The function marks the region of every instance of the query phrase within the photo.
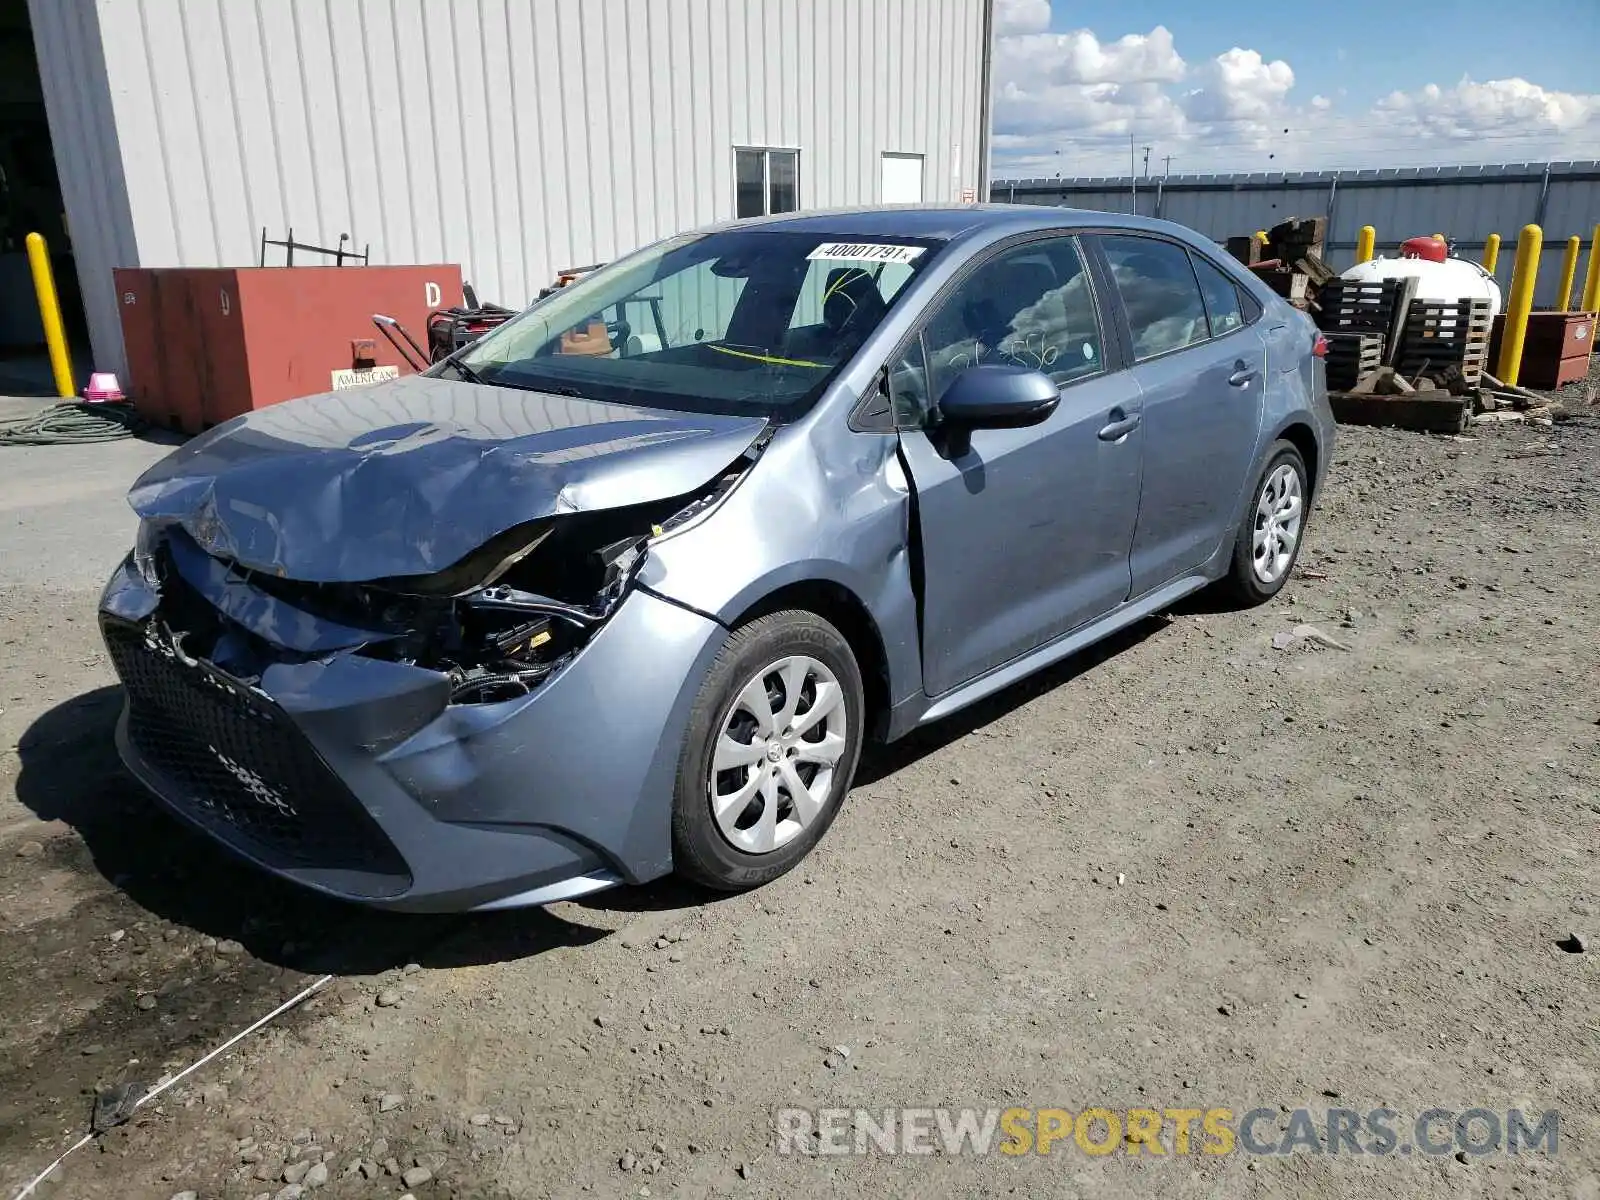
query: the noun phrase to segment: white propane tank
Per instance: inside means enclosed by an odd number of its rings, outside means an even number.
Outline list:
[[[1502,293],[1496,281],[1481,265],[1466,259],[1452,257],[1439,262],[1418,258],[1396,258],[1378,257],[1342,272],[1341,279],[1367,283],[1408,276],[1418,277],[1416,298],[1440,301],[1485,298],[1489,300],[1491,317],[1502,312]]]

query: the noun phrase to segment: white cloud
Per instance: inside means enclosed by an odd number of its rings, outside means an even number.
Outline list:
[[[1000,39],[995,52],[996,71],[1002,78],[1024,82],[1043,81],[1060,85],[1124,84],[1177,81],[1183,78],[1187,66],[1175,50],[1171,32],[1158,25],[1148,35],[1130,34],[1104,44],[1088,29],[1062,33],[1035,33]]]
[[[1288,61],[1266,59],[1258,50],[1237,46],[1210,58],[1187,62],[1165,26],[1106,39],[1103,31],[1050,32],[1050,0],[997,0],[994,72],[995,177],[1118,174],[1128,170],[1129,143],[1152,146],[1152,172],[1171,154],[1175,171],[1310,169],[1600,157],[1600,95],[1556,92],[1522,78],[1423,86],[1397,91],[1361,110],[1350,105],[1345,88],[1296,100],[1294,70]]]
[[[995,35],[1001,37],[1042,32],[1048,29],[1051,21],[1051,9],[1050,0],[997,0],[994,16]]]
[[[1416,93],[1393,92],[1375,106],[1388,119],[1411,123],[1428,133],[1449,137],[1475,137],[1489,131],[1545,130],[1555,132],[1581,129],[1600,118],[1600,95],[1582,95],[1548,90],[1519,77],[1478,83],[1464,79],[1448,90],[1431,83]]]
[[[1198,86],[1185,95],[1185,111],[1198,122],[1232,121],[1244,119],[1269,120],[1281,109],[1294,82],[1294,74],[1289,65],[1280,59],[1267,63],[1257,51],[1235,47],[1207,62],[1195,73]]]
[[[1049,156],[1050,172],[1081,173],[1083,157],[1075,152],[1063,167],[1056,152],[1086,141],[1097,146],[1114,137],[1122,147],[1136,129],[1140,137],[1179,136],[1185,122],[1181,107],[1165,86],[1183,78],[1187,67],[1175,50],[1171,33],[1160,25],[1147,34],[1133,34],[1103,43],[1088,29],[1059,34],[1029,34],[1001,39],[996,48],[996,88],[994,110],[997,149],[1013,158]]]

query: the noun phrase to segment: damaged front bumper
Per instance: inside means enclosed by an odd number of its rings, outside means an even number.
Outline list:
[[[101,628],[129,698],[116,737],[128,767],[176,813],[259,866],[329,895],[402,911],[456,911],[540,904],[671,871],[671,802],[677,764],[693,696],[726,632],[719,624],[631,584],[576,649],[520,696],[460,702],[461,689],[441,670],[361,652],[359,632],[231,578],[207,602],[226,622],[241,622],[253,646],[290,644],[253,674],[237,673],[189,652],[167,624],[165,588],[194,586],[190,580],[160,582],[131,554],[108,583],[101,604]]]

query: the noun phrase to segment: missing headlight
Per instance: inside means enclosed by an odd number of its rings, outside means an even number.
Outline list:
[[[147,518],[142,518],[138,523],[134,545],[131,554],[132,565],[143,582],[155,589],[159,589],[161,582],[157,554],[162,538],[162,526]]]

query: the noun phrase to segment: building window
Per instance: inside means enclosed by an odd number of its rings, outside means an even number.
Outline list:
[[[790,212],[798,209],[798,150],[735,148],[736,217],[743,218]]]

